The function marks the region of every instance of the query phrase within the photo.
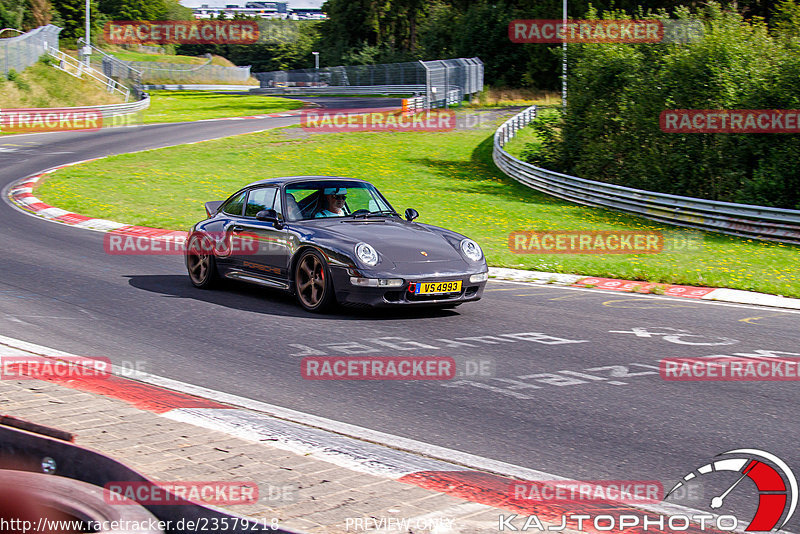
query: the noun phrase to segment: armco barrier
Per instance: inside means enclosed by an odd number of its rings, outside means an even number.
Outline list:
[[[793,210],[708,200],[648,191],[579,178],[543,169],[524,162],[510,155],[502,148],[519,130],[534,119],[537,111],[536,106],[531,106],[507,121],[495,131],[493,147],[493,158],[497,166],[509,176],[530,187],[550,195],[581,204],[608,208],[631,213],[649,219],[675,225],[763,240],[769,240],[795,244],[800,244],[800,210]]]
[[[149,107],[150,103],[150,96],[146,97],[135,102],[116,104],[92,106],[85,106],[74,108],[39,108],[36,110],[38,113],[45,114],[49,111],[63,113],[71,109],[79,110],[83,112],[95,110],[100,112],[104,120],[109,118],[123,116],[139,112]],[[6,111],[14,111],[7,108]]]
[[[121,104],[117,104],[97,106],[89,106],[80,109],[94,109],[98,110],[102,113],[104,118],[126,115],[144,110],[148,108],[150,104],[150,99],[149,95],[144,98],[135,102]]]
[[[148,84],[141,86],[143,90],[156,90],[179,91],[214,91],[218,92],[227,91],[237,91],[235,92],[247,91],[259,87],[256,85],[221,85],[199,84]]]
[[[250,92],[260,94],[273,94],[282,95],[286,94],[303,95],[321,95],[336,94],[349,95],[372,94],[402,94],[423,93],[427,90],[425,85],[372,85],[370,86],[336,86],[314,87],[264,87],[251,89]]]

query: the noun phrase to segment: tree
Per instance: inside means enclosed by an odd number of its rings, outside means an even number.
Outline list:
[[[55,9],[60,19],[60,23],[64,29],[59,36],[64,39],[76,39],[84,36],[85,16],[85,0],[60,0],[55,4]],[[92,0],[90,6],[92,15],[91,20],[92,24],[91,31],[96,36],[102,29],[102,23],[104,20],[98,7],[97,0]]]
[[[24,7],[24,2],[20,0],[0,0],[0,29],[8,27],[9,28],[22,29],[22,23],[25,10]],[[8,35],[3,35],[3,37],[8,37]]]
[[[51,22],[53,18],[53,7],[49,0],[29,0],[29,4],[30,10],[26,19],[30,20],[33,27],[45,26]]]
[[[99,0],[99,9],[113,20],[188,20],[192,18],[191,9],[181,6],[177,0]]]

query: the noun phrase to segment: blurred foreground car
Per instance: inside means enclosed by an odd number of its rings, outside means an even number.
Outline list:
[[[363,180],[333,177],[300,176],[262,180],[248,185],[224,201],[212,201],[205,204],[208,218],[194,225],[187,237],[185,259],[191,282],[199,288],[210,288],[222,277],[291,291],[308,311],[320,311],[335,303],[357,306],[420,306],[453,307],[465,302],[480,299],[488,276],[488,268],[481,249],[475,242],[458,233],[430,225],[412,222],[419,215],[414,209],[406,209],[404,220],[373,185]]]

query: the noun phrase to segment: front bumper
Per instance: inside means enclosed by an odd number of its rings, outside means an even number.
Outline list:
[[[434,276],[426,276],[416,275],[410,276],[392,275],[391,278],[401,278],[405,281],[401,287],[373,287],[355,286],[350,281],[352,273],[348,268],[332,268],[331,273],[337,301],[341,304],[353,306],[375,307],[413,306],[418,307],[447,305],[480,300],[487,281],[477,282],[469,282],[470,276],[486,271],[476,271],[441,274]],[[424,282],[440,282],[457,280],[462,282],[460,292],[453,293],[426,295],[418,295],[409,290],[414,284]]]

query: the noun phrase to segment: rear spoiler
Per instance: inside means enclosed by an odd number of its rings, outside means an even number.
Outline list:
[[[214,216],[217,212],[224,201],[210,201],[205,203],[205,209],[208,217],[210,218]]]

